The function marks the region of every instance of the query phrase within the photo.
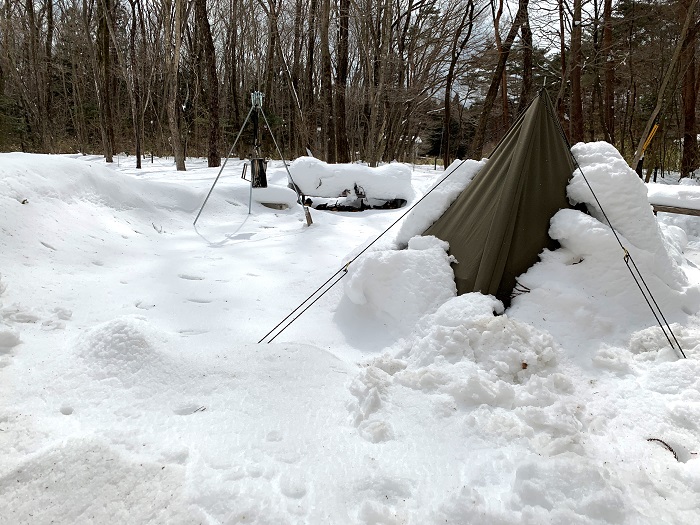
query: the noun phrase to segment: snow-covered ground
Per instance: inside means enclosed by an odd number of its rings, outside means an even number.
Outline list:
[[[700,270],[700,218],[651,213],[645,187],[612,147],[600,143],[575,146],[574,151],[624,247],[633,257],[688,358],[678,359],[625,267],[624,253],[578,173],[569,187],[570,200],[591,205],[591,215],[564,209],[553,218],[550,234],[562,244],[520,278],[530,292],[517,297],[507,311],[493,298],[474,293],[456,297],[445,245],[433,238],[413,238],[469,181],[483,163],[468,160],[418,208],[349,266],[349,274],[268,345],[256,341],[405,213],[406,209],[337,213],[312,210],[314,223],[309,228],[299,205],[278,211],[264,206],[266,191],[257,191],[248,215],[249,185],[240,178],[243,162],[230,160],[195,228],[193,221],[218,171],[192,159],[182,174],[163,158],[137,172],[130,157],[108,168],[101,158],[0,154],[0,450],[0,524],[40,523],[469,524],[615,523],[628,524],[700,524]],[[411,172],[410,202],[414,202],[446,173],[418,167]],[[288,202],[287,175],[280,162],[270,164],[268,200]]]

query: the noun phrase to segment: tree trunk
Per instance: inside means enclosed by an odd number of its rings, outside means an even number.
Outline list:
[[[323,101],[324,114],[321,135],[324,146],[324,152],[328,163],[336,163],[336,151],[335,128],[333,116],[333,100],[332,69],[329,38],[330,10],[330,0],[321,0],[320,21],[321,70],[321,97]]]
[[[696,85],[696,67],[695,50],[697,37],[695,32],[688,33],[680,58],[680,70],[684,72],[682,79],[683,133],[683,145],[681,165],[681,178],[689,177],[697,167],[698,150],[697,135],[696,100],[697,96]],[[687,17],[695,16],[689,10],[692,0],[681,0],[681,22]]]
[[[487,93],[479,120],[471,146],[471,156],[477,158],[481,156],[485,140],[486,127],[490,118],[490,114],[494,104],[498,91],[502,76],[512,45],[523,22],[527,11],[529,0],[519,0],[519,6],[511,27],[506,39],[503,43],[502,50]]]
[[[672,57],[662,80],[657,97],[656,105],[647,122],[644,130],[641,136],[633,159],[632,166],[636,167],[643,154],[643,146],[660,111],[662,106],[667,86],[670,81],[679,58],[683,44],[686,38],[697,2],[697,0],[691,0],[687,8],[687,13],[682,30]]]
[[[507,80],[506,71],[504,67],[501,82],[502,114],[502,125],[504,130],[508,129],[509,114],[508,103]],[[500,34],[500,22],[503,12],[503,0],[499,0],[498,10],[494,14],[493,18],[494,32],[497,53],[501,56],[503,49],[502,40]]]
[[[304,45],[303,37],[304,17],[304,13],[303,6],[307,3],[303,0],[296,0],[294,20],[293,49],[291,71],[291,82],[296,105],[299,111],[296,118],[292,119],[290,130],[291,140],[294,140],[296,146],[295,151],[299,152],[309,147],[308,137],[308,131],[304,117],[302,102],[299,96],[301,86],[302,72],[301,58]]]
[[[310,136],[309,145],[313,147],[317,144],[318,135],[317,130],[317,116],[314,83],[315,76],[314,69],[316,42],[316,22],[318,14],[318,0],[310,0],[308,18],[308,26],[305,79],[306,85],[303,91],[304,100],[303,104],[306,111],[307,120]]]
[[[559,33],[560,55],[560,68],[561,72],[560,87],[555,104],[560,122],[563,123],[567,121],[566,108],[565,102],[567,86],[569,75],[569,70],[567,67],[567,58],[565,40],[564,0],[558,0]]]
[[[182,0],[174,0],[174,7],[173,0],[164,0],[163,5],[165,12],[165,40],[166,50],[165,54],[166,68],[166,105],[171,144],[177,171],[186,171],[184,149],[181,137],[180,122],[180,108],[178,88],[179,67],[182,39],[182,19],[183,15]]]
[[[142,143],[143,131],[141,86],[139,82],[139,77],[137,73],[137,67],[138,63],[136,55],[136,37],[138,24],[137,11],[137,6],[138,0],[129,0],[131,7],[132,17],[130,34],[129,61],[132,92],[130,97],[132,109],[132,113],[136,160],[136,169],[142,169]]]
[[[262,92],[267,95],[271,94],[273,91],[274,76],[277,70],[275,59],[278,45],[277,40],[277,34],[276,27],[278,14],[273,0],[268,0],[267,17],[268,24],[267,31],[267,46],[265,72],[265,76],[262,88]]]
[[[133,124],[134,139],[136,159],[136,168],[141,169],[141,138],[142,134],[141,125],[141,103],[140,88],[135,70],[137,64],[135,38],[137,31],[137,6],[138,0],[128,0],[131,7],[131,21],[129,39],[129,59],[126,58],[118,46],[117,30],[112,13],[108,8],[106,0],[100,0],[104,9],[107,27],[117,55],[118,62],[121,68],[124,79],[129,87],[129,98]]]
[[[347,132],[346,95],[349,61],[349,16],[350,0],[339,0],[339,25],[337,51],[337,61],[335,101],[335,120],[337,161],[341,163],[346,163],[350,162],[350,157],[349,142]]]
[[[100,101],[100,119],[103,132],[103,145],[105,158],[107,163],[112,163],[115,150],[115,142],[114,123],[112,109],[113,77],[108,19],[109,14],[112,8],[112,0],[105,0],[98,3],[97,53],[97,57],[99,69],[99,80],[100,84],[98,100]]]
[[[240,106],[238,96],[238,85],[239,79],[237,51],[239,47],[238,28],[237,26],[239,14],[239,0],[230,0],[230,15],[227,30],[225,53],[223,61],[225,66],[224,73],[224,107],[223,112],[226,117],[228,126],[235,127],[241,125]]]
[[[573,23],[571,38],[571,52],[570,56],[571,62],[570,72],[571,76],[571,105],[570,138],[571,143],[575,144],[584,140],[583,108],[582,103],[581,78],[581,64],[582,60],[581,43],[582,32],[581,31],[581,0],[574,0]]]
[[[44,107],[45,111],[44,118],[45,123],[44,130],[44,147],[47,152],[53,152],[52,126],[53,114],[53,84],[52,80],[53,74],[53,64],[52,55],[54,32],[53,0],[48,0],[45,2],[46,16],[46,28],[44,58],[45,62],[44,86],[40,86],[44,91]]]
[[[208,167],[217,167],[221,165],[221,157],[218,150],[220,130],[219,115],[218,78],[216,64],[215,50],[207,15],[206,0],[195,0],[195,18],[199,36],[202,40],[202,50],[204,66],[206,73],[206,83],[202,82],[209,129],[208,136]]]
[[[605,140],[612,144],[615,144],[615,120],[614,101],[615,75],[613,49],[612,18],[612,0],[605,0],[604,4],[603,19],[603,36],[602,43],[605,60],[604,65],[604,85],[603,102],[604,128]]]
[[[526,109],[532,96],[533,72],[533,37],[529,22],[529,17],[526,10],[525,18],[522,25],[521,32],[523,59],[523,67],[521,93],[517,111],[519,115]]]
[[[458,60],[471,37],[474,23],[474,0],[469,0],[462,16],[454,32],[450,48],[451,55],[445,80],[445,88],[443,118],[443,144],[443,167],[446,169],[452,161],[451,154],[451,111],[452,99],[451,94]],[[466,31],[464,36],[460,41],[460,36]]]

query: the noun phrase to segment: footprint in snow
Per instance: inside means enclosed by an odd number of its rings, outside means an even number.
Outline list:
[[[247,240],[251,238],[254,234],[255,233],[239,233],[228,238],[231,240]]]
[[[205,406],[197,404],[185,404],[173,410],[174,414],[184,416],[206,411],[207,409]]]
[[[177,331],[179,334],[185,336],[201,335],[207,333],[207,331],[205,330],[191,329],[185,329]]]
[[[307,488],[303,473],[300,471],[291,470],[293,471],[284,472],[280,477],[279,483],[280,485],[280,492],[290,499],[301,499],[307,494]]]
[[[7,352],[13,347],[19,345],[21,341],[20,338],[19,333],[10,327],[5,325],[0,324],[0,354]]]
[[[51,311],[56,314],[56,318],[63,320],[70,320],[72,316],[72,311],[66,308],[62,307],[56,307],[51,310]]]
[[[149,310],[156,306],[153,304],[144,303],[143,301],[138,301],[135,303],[135,307],[140,308],[138,309]]]
[[[197,276],[186,274],[179,274],[178,277],[185,280],[204,280],[204,277]]]

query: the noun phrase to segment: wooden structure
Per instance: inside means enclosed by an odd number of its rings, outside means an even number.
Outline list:
[[[700,210],[696,209],[680,207],[662,205],[652,204],[654,214],[656,215],[659,212],[667,213],[682,214],[694,216],[700,216]]]

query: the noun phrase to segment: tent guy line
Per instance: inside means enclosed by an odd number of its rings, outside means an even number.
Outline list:
[[[682,348],[662,311],[630,253],[621,241],[606,212],[576,158],[573,154],[571,156],[575,165],[576,170],[580,172],[582,177],[591,193],[594,199],[613,234],[615,239],[623,252],[623,259],[625,264],[663,333],[672,349],[680,354],[684,360],[688,358]],[[568,141],[559,122],[559,129],[563,139],[568,143]],[[551,107],[547,106],[547,109],[552,117],[551,112]],[[558,123],[558,119],[554,119]]]
[[[624,255],[624,262],[672,349],[685,359],[685,354],[670,326],[631,255],[622,242],[573,153],[559,121],[555,116],[547,91],[542,89],[489,156],[489,162],[475,177],[442,215],[419,235],[434,235],[449,244],[449,253],[462,263],[453,271],[458,295],[472,291],[493,295],[507,305],[518,277],[539,260],[541,251],[551,246],[552,241],[548,234],[551,218],[559,210],[571,206],[566,189],[573,172],[579,171]],[[415,208],[462,165],[463,160],[359,253],[341,268],[257,342],[262,342],[279,329],[267,342],[271,342],[341,280],[348,273],[348,267]],[[542,187],[549,187],[549,200],[535,209],[523,205],[524,196],[541,192]],[[509,210],[509,219],[497,219],[497,213]],[[541,173],[539,178],[530,176],[536,166]]]
[[[436,184],[383,231],[354,257],[339,269],[293,310],[258,341],[258,345],[263,342],[290,318],[292,319],[285,325],[271,338],[266,343],[270,343],[306,311],[310,307],[337,284],[342,278],[346,276],[350,265],[354,262],[389,231],[404,218],[417,206],[463,165],[467,161],[464,159],[451,170]],[[338,278],[324,290],[324,289],[334,278],[338,276],[342,271],[342,275]],[[298,312],[296,316],[293,315]]]

